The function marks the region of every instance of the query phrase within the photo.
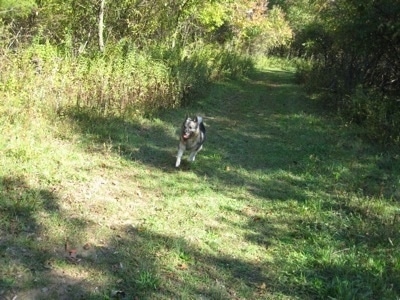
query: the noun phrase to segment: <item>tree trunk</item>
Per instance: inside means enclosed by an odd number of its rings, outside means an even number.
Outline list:
[[[100,52],[104,52],[104,41],[103,37],[104,23],[104,14],[105,0],[101,0],[99,14],[98,32],[99,38],[99,46]]]

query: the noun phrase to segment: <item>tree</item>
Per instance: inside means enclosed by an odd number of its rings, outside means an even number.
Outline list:
[[[99,12],[98,32],[99,40],[99,46],[100,52],[104,52],[104,39],[103,35],[104,25],[104,14],[105,4],[105,0],[101,0]]]

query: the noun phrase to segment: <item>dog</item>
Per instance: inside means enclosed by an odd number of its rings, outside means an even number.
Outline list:
[[[185,150],[191,151],[189,158],[189,161],[192,162],[194,161],[197,153],[201,150],[206,137],[206,130],[203,121],[202,117],[197,116],[192,119],[187,116],[183,123],[181,128],[180,139],[175,167],[179,167],[180,165],[182,156]]]

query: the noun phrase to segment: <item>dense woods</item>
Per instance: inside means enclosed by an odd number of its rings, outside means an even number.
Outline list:
[[[3,0],[0,4],[0,48],[1,76],[0,89],[1,97],[11,102],[30,103],[39,99],[57,113],[73,108],[96,108],[97,113],[124,115],[148,112],[159,108],[179,105],[201,92],[210,80],[245,75],[252,70],[252,57],[270,55],[282,56],[297,61],[299,81],[305,84],[308,91],[329,106],[335,108],[352,121],[368,126],[371,138],[386,143],[399,141],[400,109],[399,95],[400,53],[400,6],[396,1],[380,0],[355,1],[351,0],[251,1],[211,0],[207,1],[189,0],[148,1],[140,0],[109,1],[105,0],[23,0],[19,1]]]

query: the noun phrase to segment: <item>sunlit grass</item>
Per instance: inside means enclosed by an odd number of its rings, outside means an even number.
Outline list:
[[[400,279],[399,225],[400,213],[398,191],[400,163],[397,154],[374,147],[358,137],[359,129],[333,120],[306,98],[301,88],[293,83],[293,73],[276,68],[265,69],[265,65],[250,79],[217,83],[211,86],[208,96],[183,109],[162,112],[150,118],[123,119],[116,117],[103,117],[84,110],[71,110],[59,117],[36,114],[21,108],[10,126],[10,116],[1,115],[1,121],[5,126],[1,138],[0,251],[0,296],[11,298],[35,292],[37,299],[109,299],[120,290],[129,299],[329,299],[396,299],[400,292],[397,283]],[[185,161],[180,169],[173,168],[177,146],[176,131],[187,111],[204,115],[208,136],[207,142],[192,165]]]

